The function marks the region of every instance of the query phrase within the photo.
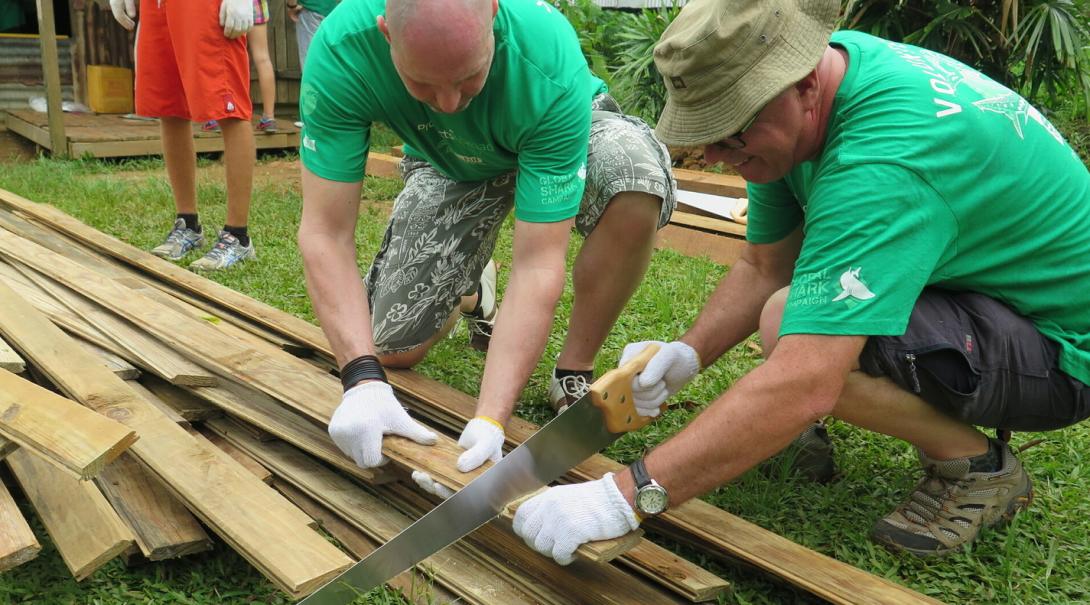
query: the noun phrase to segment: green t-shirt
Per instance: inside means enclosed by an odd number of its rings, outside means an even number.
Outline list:
[[[341,0],[299,0],[299,3],[306,9],[324,16],[328,16]]]
[[[483,181],[518,169],[515,200],[515,217],[529,222],[556,222],[576,216],[583,191],[593,96],[605,90],[605,85],[590,73],[573,28],[550,3],[530,0],[502,0],[494,22],[495,54],[485,86],[465,110],[455,114],[440,114],[410,96],[392,64],[388,45],[376,24],[376,15],[383,14],[384,0],[346,0],[321,26],[310,48],[300,96],[304,128],[301,155],[304,166],[322,178],[351,183],[363,178],[372,122],[384,122],[404,140],[406,153],[424,158],[443,174],[457,181]]]
[[[780,334],[903,335],[916,300],[925,285],[981,293],[1003,302],[1034,322],[1041,332],[1061,346],[1060,369],[1090,385],[1090,173],[1052,125],[1020,96],[976,71],[941,54],[855,32],[837,32],[831,41],[849,54],[848,70],[836,94],[825,147],[820,157],[800,165],[780,181],[764,185],[750,184],[748,238],[757,244],[778,241],[802,223],[805,233]]]

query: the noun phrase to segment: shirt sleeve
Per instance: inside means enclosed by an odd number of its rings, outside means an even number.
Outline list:
[[[840,335],[903,335],[914,305],[924,287],[934,282],[938,267],[953,255],[957,240],[957,222],[942,197],[916,175],[901,167],[884,164],[869,164],[842,168],[823,178],[808,196],[803,246],[795,268],[780,333],[784,335],[800,333]]]
[[[584,189],[591,118],[589,90],[578,84],[573,84],[555,102],[518,151],[519,167],[515,201],[515,215],[517,219],[528,222],[558,222],[574,217],[578,213]]]
[[[794,231],[797,226],[803,222],[803,212],[799,203],[785,181],[782,180],[766,184],[747,183],[748,209],[746,231],[746,239],[755,244],[767,244],[779,241]]]
[[[302,164],[319,177],[339,182],[357,182],[363,180],[370,139],[371,120],[364,99],[368,92],[350,75],[356,72],[346,66],[333,48],[329,46],[320,28],[308,51],[307,68],[303,75],[300,91],[300,114],[303,124],[300,152]]]

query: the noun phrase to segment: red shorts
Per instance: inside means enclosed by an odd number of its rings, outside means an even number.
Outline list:
[[[249,120],[252,114],[250,91],[249,61],[245,36],[232,40],[226,38],[219,23],[220,0],[140,0],[139,23],[136,40],[135,107],[137,114],[152,117],[175,117],[200,122],[230,118]]]

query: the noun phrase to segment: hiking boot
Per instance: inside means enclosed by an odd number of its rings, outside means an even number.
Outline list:
[[[833,456],[833,445],[828,434],[827,426],[819,420],[813,424],[792,441],[784,450],[761,465],[760,470],[765,476],[781,476],[784,472],[796,474],[818,483],[828,483],[838,475]]]
[[[498,306],[496,302],[496,293],[497,269],[494,261],[490,260],[483,270],[478,287],[478,299],[475,309],[468,313],[462,313],[469,335],[470,347],[480,351],[487,351],[491,337]]]
[[[179,260],[191,251],[203,245],[205,239],[203,234],[187,227],[184,218],[177,218],[165,241],[151,250],[152,254],[171,260]]]
[[[593,371],[566,371],[554,368],[550,381],[548,394],[551,406],[557,414],[561,413],[589,392],[590,385],[593,381]],[[563,376],[557,377],[557,371],[564,372]]]
[[[217,243],[201,258],[190,264],[190,269],[208,271],[227,269],[239,262],[246,260],[257,259],[252,239],[248,246],[243,246],[236,236],[226,231],[220,231]]]
[[[955,551],[974,540],[982,528],[1008,522],[1017,512],[1029,506],[1033,496],[1032,483],[1008,444],[995,440],[989,440],[1001,464],[998,471],[972,471],[972,463],[981,461],[990,455],[941,461],[931,460],[920,451],[920,459],[926,473],[908,499],[874,526],[871,538],[893,550],[905,551],[918,556],[944,555]]]

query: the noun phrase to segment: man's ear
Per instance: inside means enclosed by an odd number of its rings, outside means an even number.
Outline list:
[[[804,109],[810,109],[818,106],[820,99],[820,89],[818,81],[817,67],[810,72],[801,80],[794,85],[796,91],[799,96],[799,100]]]
[[[391,39],[387,22],[385,21],[384,16],[380,15],[376,17],[376,23],[378,28],[382,33],[387,42],[391,44]]]

